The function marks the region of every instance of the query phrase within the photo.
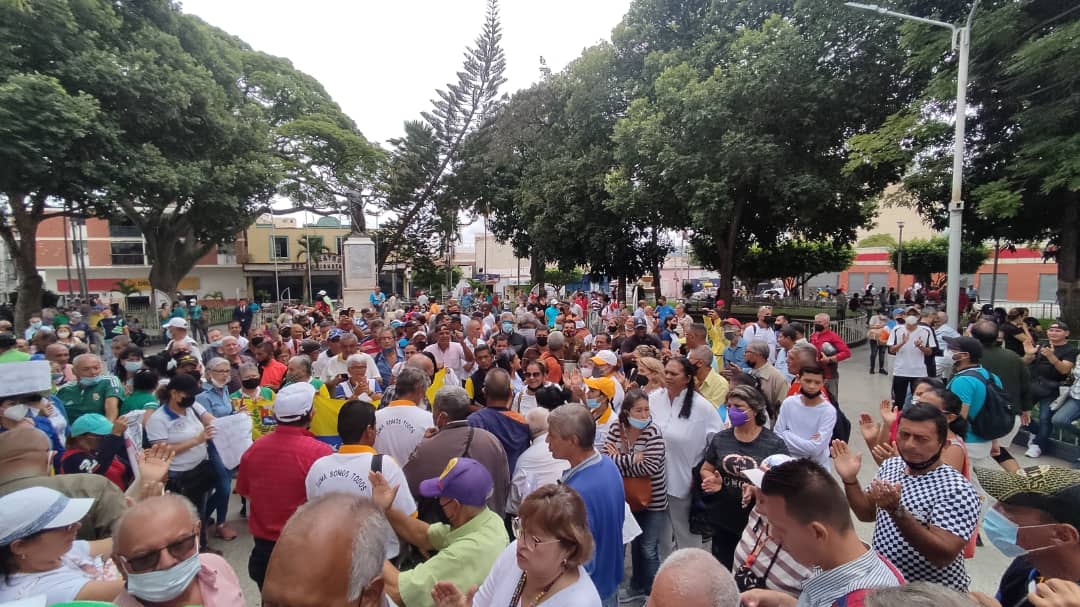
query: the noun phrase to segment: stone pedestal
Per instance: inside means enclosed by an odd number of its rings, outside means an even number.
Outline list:
[[[342,305],[346,308],[354,308],[358,311],[370,305],[369,297],[377,283],[375,249],[375,243],[366,235],[359,235],[353,234],[343,242],[343,276]]]

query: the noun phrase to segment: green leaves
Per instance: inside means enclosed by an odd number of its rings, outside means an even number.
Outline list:
[[[947,272],[948,238],[943,236],[925,240],[905,240],[902,247],[903,255],[903,269],[906,274],[913,275],[928,283],[932,275]],[[961,272],[965,274],[974,274],[986,260],[989,254],[988,248],[980,244],[964,243],[961,250]],[[897,268],[898,250],[895,246],[890,249],[890,262],[893,267]]]

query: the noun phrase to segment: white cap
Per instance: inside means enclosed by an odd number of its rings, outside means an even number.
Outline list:
[[[291,422],[296,421],[309,412],[312,408],[316,390],[314,386],[306,382],[298,382],[286,386],[279,391],[274,401],[273,407],[275,417],[282,422]]]
[[[44,394],[50,393],[52,388],[50,364],[46,359],[36,361],[23,361],[0,364],[0,398],[10,396],[35,393]]]
[[[162,324],[163,328],[177,328],[187,330],[189,327],[188,322],[183,318],[173,317],[163,325]]]
[[[322,296],[323,296],[327,295],[327,292],[325,290],[321,290],[317,292],[317,295]]]
[[[781,454],[775,454],[763,459],[758,468],[753,468],[742,471],[742,475],[750,481],[756,487],[761,488],[762,484],[762,480],[767,470],[774,467],[795,459],[789,455]]]
[[[43,487],[29,487],[0,497],[0,512],[5,513],[0,520],[0,546],[4,546],[42,531],[65,527],[79,521],[87,514],[94,502],[93,498],[83,498],[73,499],[55,490]]]
[[[610,350],[599,350],[591,359],[594,364],[601,365],[615,366],[619,363],[615,353]]]

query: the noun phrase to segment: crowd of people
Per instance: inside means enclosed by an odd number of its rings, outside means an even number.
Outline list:
[[[162,309],[165,348],[152,355],[133,343],[120,322],[98,323],[99,345],[63,341],[71,322],[37,327],[23,353],[10,326],[0,328],[0,493],[0,601],[44,596],[44,605],[92,599],[123,605],[244,605],[240,578],[218,549],[238,536],[229,519],[233,493],[254,542],[246,568],[265,605],[533,606],[608,606],[645,600],[654,607],[702,605],[764,607],[926,604],[1058,607],[1080,605],[1080,471],[1047,465],[1022,470],[1008,449],[1022,425],[1032,428],[1031,458],[1051,449],[1050,434],[1080,418],[1080,382],[1072,384],[1077,353],[1063,321],[1048,325],[1045,346],[1022,316],[984,311],[960,332],[938,311],[916,302],[869,318],[870,373],[892,374],[891,392],[875,418],[864,412],[853,425],[841,406],[840,374],[852,351],[824,313],[807,326],[763,307],[743,322],[725,313],[723,301],[692,318],[683,304],[639,302],[632,310],[600,294],[439,303],[426,297],[406,307],[376,291],[365,310],[336,309],[328,298],[271,314],[240,301],[227,328],[201,327],[190,304]],[[995,598],[971,592],[967,561],[987,549],[1012,558]],[[854,519],[874,524],[869,545],[856,534]],[[853,428],[863,435],[869,458],[850,445]]]

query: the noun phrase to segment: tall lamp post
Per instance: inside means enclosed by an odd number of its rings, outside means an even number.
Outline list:
[[[900,220],[896,222],[899,229],[899,231],[897,254],[898,254],[897,263],[897,296],[902,298],[902,273],[903,251],[902,247],[903,243],[903,235],[904,221]]]
[[[951,199],[949,205],[949,239],[947,273],[947,316],[954,321],[959,318],[959,303],[962,215],[964,204],[962,197],[963,161],[965,146],[964,140],[966,121],[966,92],[968,76],[971,27],[979,0],[974,1],[964,25],[960,26],[948,23],[892,11],[879,6],[846,1],[847,6],[876,12],[880,14],[946,28],[952,32],[952,47],[959,50],[955,120],[955,135]]]

